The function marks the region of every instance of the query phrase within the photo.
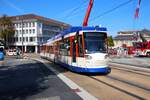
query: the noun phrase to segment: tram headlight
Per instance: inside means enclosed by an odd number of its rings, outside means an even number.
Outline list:
[[[89,60],[93,59],[92,58],[92,56],[88,55],[86,55],[85,58]]]

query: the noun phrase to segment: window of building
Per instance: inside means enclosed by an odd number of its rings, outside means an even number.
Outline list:
[[[21,43],[22,40],[21,36],[19,40],[20,40]]]
[[[29,33],[31,34],[32,33],[30,28]]]
[[[39,28],[42,28],[42,23],[40,23],[38,24]]]
[[[23,23],[23,27],[25,27],[25,23]]]
[[[15,27],[15,24],[13,22],[12,26]]]
[[[31,23],[29,23],[29,27],[31,27]]]
[[[16,37],[15,41],[18,42],[18,37]]]
[[[26,42],[28,42],[28,37],[26,37]]]
[[[28,34],[28,28],[26,31],[26,34]]]
[[[29,26],[27,22],[26,25],[27,28]]]
[[[21,23],[18,24],[19,28],[21,28]]]
[[[25,30],[24,29],[22,33],[25,34]]]
[[[19,33],[22,34],[22,32],[23,31],[19,30]]]
[[[23,43],[25,41],[25,37],[23,37]]]
[[[33,37],[33,41],[36,41],[36,39],[37,38]]]
[[[33,42],[33,37],[28,38],[30,39],[30,42]]]
[[[32,32],[35,33],[35,29],[33,29]]]

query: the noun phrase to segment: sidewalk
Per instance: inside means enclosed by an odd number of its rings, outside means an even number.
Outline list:
[[[144,57],[135,57],[127,58],[121,57],[119,58],[112,58],[110,61],[110,63],[114,63],[123,64],[134,66],[148,68],[150,68],[150,58]]]

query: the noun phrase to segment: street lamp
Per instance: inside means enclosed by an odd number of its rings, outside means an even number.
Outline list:
[[[24,27],[23,23],[24,25],[23,21],[23,17],[22,15],[21,20],[22,32],[22,58],[23,56],[24,51],[23,46],[23,27]]]
[[[22,58],[23,56],[23,16],[21,17],[16,17],[16,20],[20,23],[20,19],[21,21],[21,29],[22,33],[21,31],[22,37],[21,36],[22,40],[22,42],[21,40],[22,44],[21,46],[22,52]],[[20,25],[18,26],[20,29]],[[18,36],[19,36],[19,35],[18,34]]]

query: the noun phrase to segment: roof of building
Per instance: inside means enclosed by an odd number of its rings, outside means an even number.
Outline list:
[[[138,38],[134,35],[116,35],[118,36],[114,37],[114,40],[136,40]]]
[[[117,33],[128,34],[133,34],[137,33],[146,34],[150,34],[150,30],[146,29],[142,29],[144,30],[137,30],[125,31],[120,31]]]
[[[150,34],[150,30],[146,29],[141,30],[143,31],[139,31],[140,33],[145,34]]]
[[[66,23],[55,20],[48,18],[37,15],[33,14],[25,14],[25,15],[11,16],[9,17],[13,20],[20,20],[24,19],[22,20],[29,19],[36,19],[42,21],[46,23],[51,23],[62,26],[66,27],[70,27],[72,25],[66,24]]]
[[[121,33],[122,34],[118,34],[115,38],[114,36],[114,40],[136,40],[138,38],[138,34],[143,34],[150,35],[150,30],[146,29],[142,29],[144,30],[139,31],[141,30],[127,31],[121,31],[117,33]]]

